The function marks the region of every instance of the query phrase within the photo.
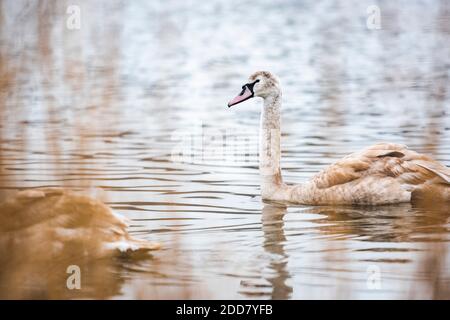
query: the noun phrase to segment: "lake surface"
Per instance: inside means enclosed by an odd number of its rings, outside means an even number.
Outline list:
[[[161,243],[164,247],[145,259],[124,258],[111,261],[90,262],[82,271],[82,289],[76,292],[65,289],[65,273],[58,274],[60,261],[22,266],[24,276],[9,282],[7,272],[20,267],[16,263],[1,266],[0,297],[42,298],[146,298],[300,299],[347,298],[363,299],[450,298],[450,208],[442,206],[420,208],[407,204],[377,207],[287,206],[262,202],[259,193],[257,146],[261,101],[254,99],[230,109],[225,104],[238,93],[249,75],[256,70],[268,70],[280,76],[283,90],[282,141],[284,179],[290,183],[303,181],[344,155],[379,141],[401,142],[450,166],[450,3],[446,1],[379,1],[381,29],[367,28],[369,1],[260,1],[249,4],[241,1],[10,1],[0,3],[0,186],[3,192],[32,187],[64,187],[93,193],[131,221],[130,234]],[[68,5],[80,6],[80,29],[67,21],[75,11],[67,12]]]

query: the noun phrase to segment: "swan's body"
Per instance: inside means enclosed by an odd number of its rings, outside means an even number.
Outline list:
[[[85,196],[66,191],[62,189],[32,189],[19,192],[8,197],[0,203],[0,252],[23,251],[25,246],[32,251],[35,256],[46,256],[50,253],[54,256],[63,251],[71,248],[83,253],[90,258],[101,258],[117,252],[142,251],[157,249],[159,245],[131,237],[126,230],[126,221],[101,202]]]
[[[280,165],[280,122],[281,92],[278,79],[268,72],[255,72],[249,79],[249,83],[244,86],[240,95],[230,101],[229,106],[235,105],[257,95],[265,100],[261,116],[259,160],[261,179],[261,194],[263,199],[315,205],[328,204],[360,204],[373,205],[409,202],[416,200],[450,201],[450,169],[427,156],[415,152],[402,145],[390,143],[378,143],[359,152],[350,154],[317,174],[309,181],[303,184],[295,185],[288,185],[283,182]]]

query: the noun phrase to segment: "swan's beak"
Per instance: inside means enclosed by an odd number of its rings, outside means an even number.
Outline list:
[[[248,85],[244,85],[242,90],[240,94],[234,98],[228,103],[228,107],[238,104],[251,98],[255,95],[254,94],[250,88],[249,89]]]

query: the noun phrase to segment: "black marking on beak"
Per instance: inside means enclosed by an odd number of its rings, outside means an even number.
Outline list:
[[[247,87],[250,91],[252,93],[252,97],[254,96],[254,92],[253,89],[255,84],[261,80],[258,79],[254,81],[255,82],[245,84],[242,88],[244,89],[241,94],[242,95],[245,90],[245,87]]]
[[[259,79],[258,79],[251,83],[248,83],[242,86],[242,90],[239,95],[240,96],[241,96],[245,93],[246,87],[251,93],[251,95],[245,99],[237,103],[239,103],[243,102],[249,99],[254,97],[254,85],[260,81]],[[232,105],[228,105],[229,109]]]

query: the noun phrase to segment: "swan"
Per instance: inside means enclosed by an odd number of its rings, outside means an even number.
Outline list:
[[[283,182],[280,165],[281,152],[280,147],[280,112],[282,95],[279,78],[267,71],[257,71],[250,76],[248,82],[242,86],[242,92],[228,103],[228,107],[236,105],[254,97],[260,97],[264,100],[260,123],[259,150],[259,162],[261,195],[263,200],[284,201],[300,204],[317,205],[337,204],[342,205],[377,205],[421,201],[450,201],[450,169],[429,157],[410,150],[407,146],[393,143],[378,143],[362,150],[351,154],[324,169],[305,183],[294,185],[289,185]]]
[[[74,252],[81,252],[90,258],[103,258],[118,253],[145,252],[159,248],[159,244],[135,238],[128,234],[126,220],[100,201],[62,188],[39,188],[23,190],[12,195],[6,196],[4,200],[0,202],[0,253],[9,253],[26,250],[31,250],[34,256],[39,257],[52,255],[57,256],[59,252],[64,252],[70,249]]]

